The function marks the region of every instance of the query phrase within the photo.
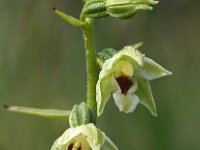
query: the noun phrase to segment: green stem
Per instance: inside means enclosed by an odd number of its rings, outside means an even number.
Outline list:
[[[90,18],[85,18],[83,17],[81,21],[83,21],[87,23],[82,27],[83,31],[84,43],[86,51],[86,59],[87,77],[87,104],[89,108],[90,108],[95,116],[95,118],[97,113],[96,96],[96,85],[98,78],[98,66],[96,60],[96,55],[94,43],[93,28],[93,20]]]

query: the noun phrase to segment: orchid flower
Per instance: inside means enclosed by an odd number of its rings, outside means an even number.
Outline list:
[[[101,131],[94,126],[94,124],[90,123],[90,124],[78,126],[74,128],[75,127],[72,127],[66,130],[54,143],[51,149],[52,150],[118,150],[118,149],[106,135]]]
[[[120,111],[127,113],[133,112],[138,104],[142,104],[147,107],[150,112],[155,116],[157,115],[155,102],[152,93],[149,81],[150,80],[156,79],[164,76],[171,75],[171,73],[155,62],[136,49],[140,46],[139,45],[127,46],[122,49],[122,50],[115,54],[110,58],[106,60],[102,65],[102,67],[96,87],[97,114],[100,116],[104,109],[105,105],[110,98],[112,93],[115,103]]]

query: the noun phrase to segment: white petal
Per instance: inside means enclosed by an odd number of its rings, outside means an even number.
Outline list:
[[[115,103],[118,107],[120,111],[124,111],[125,113],[129,113],[134,111],[136,107],[139,102],[139,99],[137,95],[133,94],[129,95],[129,94],[126,95],[122,94],[118,91],[119,92],[115,92],[113,95],[115,102]]]
[[[129,89],[127,93],[130,95],[130,94],[134,94],[136,91],[138,87],[137,80],[134,79],[133,82],[133,86]]]

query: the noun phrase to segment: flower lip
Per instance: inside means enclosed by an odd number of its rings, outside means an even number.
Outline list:
[[[126,95],[128,91],[132,86],[134,84],[132,80],[125,76],[121,76],[117,78],[116,79],[116,80],[121,90],[121,93],[125,95]]]

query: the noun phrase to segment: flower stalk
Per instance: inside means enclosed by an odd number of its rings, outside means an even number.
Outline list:
[[[82,22],[86,22],[86,24],[82,27],[83,33],[84,42],[86,58],[86,62],[87,80],[87,104],[89,108],[90,108],[94,115],[95,117],[96,115],[97,110],[96,99],[96,83],[98,79],[98,65],[96,59],[97,59],[96,56],[94,40],[93,29],[93,21],[91,18],[87,18],[83,17],[81,19]]]

